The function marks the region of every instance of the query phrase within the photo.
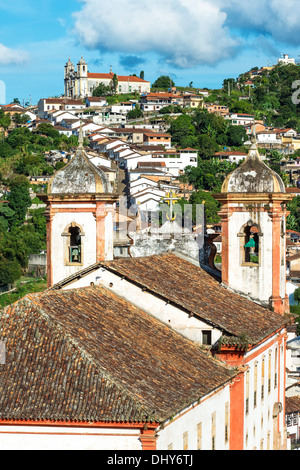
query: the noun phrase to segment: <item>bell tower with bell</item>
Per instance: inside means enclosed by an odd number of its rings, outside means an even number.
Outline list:
[[[47,204],[46,214],[47,220],[47,275],[48,287],[97,262],[113,259],[113,221],[114,205],[118,198],[117,194],[113,192],[112,187],[105,173],[91,163],[84,149],[82,127],[80,127],[79,145],[73,158],[67,165],[55,173],[50,180],[46,197],[40,196]]]
[[[284,314],[289,312],[289,305],[286,290],[286,243],[285,239],[286,225],[286,204],[292,197],[286,193],[285,186],[279,175],[270,168],[262,161],[257,148],[255,130],[251,137],[251,145],[246,159],[225,179],[220,194],[213,195],[221,204],[220,214],[222,222],[222,282],[224,286],[260,304],[272,309],[277,313]]]

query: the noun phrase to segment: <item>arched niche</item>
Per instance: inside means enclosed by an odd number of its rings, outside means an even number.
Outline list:
[[[83,266],[84,244],[83,238],[85,234],[81,226],[74,221],[66,226],[62,234],[64,241],[64,264],[74,266]]]
[[[261,240],[260,240],[263,235],[259,225],[250,220],[242,226],[237,236],[240,238],[240,258],[242,266],[259,266],[261,261]]]

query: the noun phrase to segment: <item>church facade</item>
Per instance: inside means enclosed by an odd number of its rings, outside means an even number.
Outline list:
[[[46,197],[48,216],[48,289],[42,293],[28,295],[0,312],[0,339],[5,343],[7,351],[5,364],[1,364],[0,411],[1,448],[40,449],[179,450],[276,450],[288,448],[285,417],[286,354],[287,326],[291,322],[284,299],[284,287],[277,303],[265,305],[265,294],[252,301],[245,293],[244,287],[237,292],[231,278],[231,265],[239,262],[238,252],[224,268],[224,276],[228,275],[229,282],[222,282],[185,254],[172,251],[133,258],[113,259],[111,247],[113,242],[112,214],[116,197],[105,175],[89,162],[84,149],[81,129],[78,149],[72,161],[52,176]],[[259,267],[268,273],[269,263],[263,262],[267,245],[260,243],[256,249],[257,238],[268,233],[264,224],[265,216],[257,220],[255,212],[251,211],[252,225],[246,224],[250,215],[244,211],[242,220],[238,203],[233,201],[242,227],[254,227],[258,230],[245,232],[242,248],[247,255],[259,256]],[[276,215],[284,222],[284,189],[276,177],[277,183],[250,194],[252,200],[261,198],[268,190],[282,199]],[[223,197],[233,188],[236,195],[239,186],[232,186],[242,168],[225,182]],[[226,230],[229,252],[239,233]],[[279,263],[276,258],[270,275],[275,274]],[[255,147],[249,150],[247,165],[251,161]],[[270,173],[264,176],[269,185],[274,175]],[[231,207],[227,200],[222,211]],[[255,264],[256,258],[243,262]],[[275,228],[274,244],[278,241]]]
[[[88,69],[88,65],[82,57],[77,64],[77,70],[70,59],[65,65],[64,84],[64,96],[68,98],[77,99],[83,99],[93,95],[93,92],[96,87],[101,84],[113,88],[114,86],[116,94],[123,94],[136,92],[141,94],[146,93],[150,93],[150,82],[147,81],[135,76],[127,76],[115,75],[111,69],[109,73],[91,73]]]

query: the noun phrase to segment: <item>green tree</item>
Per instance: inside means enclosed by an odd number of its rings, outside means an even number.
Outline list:
[[[116,74],[113,75],[112,84],[112,90],[114,94],[116,94],[118,85],[118,79]]]
[[[298,287],[294,292],[293,296],[295,301],[299,304],[300,302],[300,287]]]
[[[8,129],[11,123],[11,119],[9,114],[5,114],[3,110],[0,109],[0,129],[1,127],[4,128],[6,130]]]
[[[24,222],[27,211],[31,204],[31,200],[29,194],[29,181],[25,176],[21,175],[16,175],[10,182],[10,192],[8,196],[9,206],[15,213],[13,221],[13,225],[20,225]]]
[[[110,86],[107,86],[102,83],[100,83],[93,91],[93,96],[95,97],[100,96],[108,96],[112,94],[112,90]]]
[[[7,260],[2,258],[2,260],[0,257],[0,285],[13,284],[16,280],[20,278],[22,274],[22,269],[19,263],[15,260]]]
[[[228,127],[227,136],[227,144],[230,146],[234,146],[236,147],[243,146],[245,141],[247,140],[247,134],[245,128],[242,126],[236,126],[232,125]]]
[[[152,86],[153,88],[157,88],[168,89],[174,86],[176,86],[175,85],[174,81],[168,76],[166,75],[162,75],[156,79]]]
[[[143,116],[143,113],[139,106],[136,106],[136,108],[132,110],[127,113],[127,119],[135,119],[139,118]]]
[[[184,114],[175,119],[171,124],[170,129],[169,127],[169,132],[172,136],[172,141],[181,147],[185,147],[187,137],[192,137],[196,135],[196,130],[193,124],[192,117],[188,115]]]
[[[300,196],[295,196],[287,205],[287,209],[290,213],[287,218],[287,229],[292,230],[299,231],[300,233]]]

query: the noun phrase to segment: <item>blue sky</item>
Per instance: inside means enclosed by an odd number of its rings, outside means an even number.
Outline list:
[[[16,97],[25,102],[31,100],[34,105],[40,98],[60,95],[63,91],[64,66],[70,56],[75,64],[83,55],[91,72],[108,72],[111,65],[114,72],[121,75],[145,72],[145,78],[152,83],[161,74],[169,74],[178,86],[187,84],[192,81],[195,87],[221,88],[224,78],[235,77],[253,67],[275,64],[281,53],[287,53],[298,60],[300,52],[300,36],[298,32],[300,21],[300,6],[298,0],[286,0],[282,9],[282,0],[253,0],[249,3],[244,0],[127,0],[67,0],[63,2],[56,0],[15,0],[11,2],[0,0],[0,78],[6,87],[6,103],[10,102]]]

